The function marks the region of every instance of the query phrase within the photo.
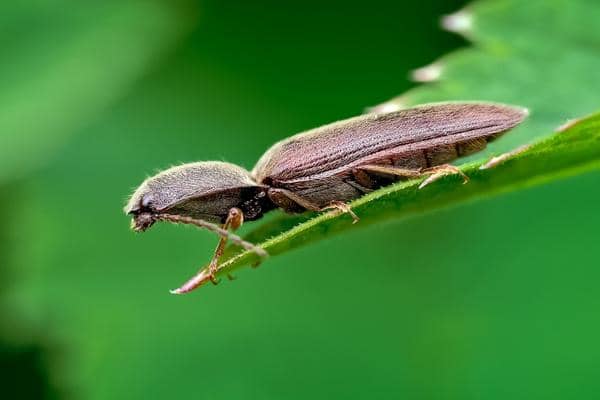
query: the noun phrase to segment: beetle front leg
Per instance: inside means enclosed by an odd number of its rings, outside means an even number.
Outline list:
[[[220,258],[223,254],[228,238],[226,235],[222,235],[215,250],[212,258],[209,264],[206,268],[202,268],[199,272],[179,288],[171,291],[174,294],[179,294],[186,293],[194,289],[203,283],[207,277],[213,284],[217,284],[216,272],[218,271],[218,263]],[[243,212],[237,208],[231,208],[225,222],[221,228],[224,230],[237,230],[243,223]],[[208,273],[205,272],[207,269]]]
[[[216,274],[218,267],[218,262],[224,251],[227,241],[227,237],[222,236],[214,252],[212,259],[207,268],[208,268],[210,279],[213,284],[217,284]],[[222,228],[226,230],[230,229],[234,231],[240,227],[243,223],[243,213],[240,209],[233,207],[235,208],[230,209],[227,217],[225,222],[222,227]]]

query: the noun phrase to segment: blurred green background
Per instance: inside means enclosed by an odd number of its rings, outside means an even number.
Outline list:
[[[0,360],[2,393],[18,398],[131,399],[194,397],[211,399],[402,398],[430,399],[591,398],[600,393],[600,328],[598,282],[599,173],[589,174],[406,221],[370,226],[270,259],[260,269],[242,271],[237,280],[178,297],[167,294],[207,260],[217,239],[209,233],[170,225],[157,226],[144,235],[134,235],[121,209],[130,191],[148,175],[173,164],[197,160],[226,160],[250,168],[271,143],[298,131],[357,114],[410,88],[408,73],[467,42],[438,28],[438,17],[463,7],[463,1],[423,0],[417,2],[135,1],[76,2],[42,0],[0,4],[0,37],[2,41],[0,72]]]

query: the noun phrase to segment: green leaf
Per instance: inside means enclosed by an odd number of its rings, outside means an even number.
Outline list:
[[[0,6],[1,36],[11,39],[3,42],[0,72],[2,90],[0,96],[0,182],[22,175],[34,166],[43,163],[74,131],[88,123],[117,98],[128,90],[133,82],[189,27],[189,21],[178,7],[154,1],[145,2],[113,1],[58,6],[53,2],[42,1],[33,3],[5,2]]]
[[[420,179],[395,184],[378,190],[352,202],[350,206],[361,219],[357,224],[352,224],[352,219],[347,215],[331,212],[312,217],[298,224],[298,217],[277,219],[260,228],[248,236],[248,241],[267,237],[280,227],[290,228],[282,233],[263,242],[261,246],[273,256],[342,231],[392,219],[404,218],[429,212],[464,202],[509,191],[516,190],[590,170],[600,168],[600,113],[587,118],[577,121],[563,131],[541,141],[493,168],[483,170],[478,168],[486,161],[470,163],[461,169],[471,178],[469,182],[463,186],[461,177],[454,175],[433,183],[419,190]],[[256,254],[246,251],[232,256],[220,265],[219,272],[230,272],[240,266],[258,261]]]
[[[283,217],[267,223],[249,234],[246,239],[258,243],[273,256],[341,231],[390,219],[419,214],[461,202],[505,191],[517,189],[596,167],[600,153],[598,147],[597,116],[588,118],[562,134],[540,143],[519,157],[492,171],[480,171],[476,168],[491,154],[510,150],[520,145],[535,142],[571,119],[595,112],[599,105],[597,89],[600,85],[600,59],[598,51],[600,47],[599,9],[593,0],[536,0],[525,2],[515,0],[477,1],[465,9],[443,19],[442,24],[445,28],[463,35],[474,43],[471,47],[457,51],[413,73],[415,80],[430,82],[374,108],[378,111],[399,109],[422,103],[451,100],[482,100],[521,105],[529,108],[532,113],[528,121],[492,145],[485,151],[466,159],[464,170],[472,179],[468,186],[457,185],[458,178],[448,178],[421,191],[417,190],[418,182],[401,183],[378,191],[356,201],[351,205],[362,220],[355,226],[351,225],[349,217],[332,215]],[[253,254],[245,252],[236,255],[231,247],[219,271],[228,272],[242,265],[257,261]]]

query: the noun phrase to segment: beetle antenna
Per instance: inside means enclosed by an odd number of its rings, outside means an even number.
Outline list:
[[[186,216],[167,214],[159,214],[155,215],[155,219],[177,223],[181,223],[194,225],[198,227],[206,229],[228,239],[232,242],[248,251],[252,251],[261,257],[267,257],[268,253],[264,249],[244,240],[240,237],[217,225],[201,219],[196,219]]]

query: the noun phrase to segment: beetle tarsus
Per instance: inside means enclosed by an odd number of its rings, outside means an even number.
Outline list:
[[[419,185],[419,189],[422,189],[426,186],[436,181],[445,176],[459,174],[463,179],[463,184],[467,184],[469,180],[468,176],[457,167],[449,164],[445,164],[443,165],[436,166],[422,170],[422,175],[430,175]]]
[[[353,220],[353,224],[357,223],[360,219],[354,212],[350,206],[346,203],[339,201],[332,201],[329,206],[325,207],[320,211],[323,211],[333,209],[340,211],[341,213],[345,213],[349,214],[352,218]]]

